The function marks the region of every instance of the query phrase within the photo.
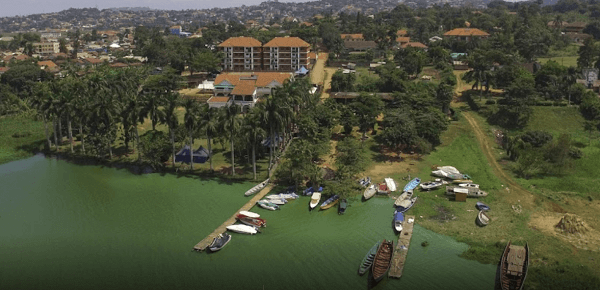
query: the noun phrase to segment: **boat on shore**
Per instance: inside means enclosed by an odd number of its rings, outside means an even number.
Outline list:
[[[272,198],[268,199],[264,199],[274,204],[279,205],[285,205],[287,202],[287,200],[279,198]]]
[[[403,230],[402,224],[404,220],[404,216],[402,212],[397,212],[399,211],[395,212],[393,222],[394,220],[394,228],[398,234],[399,233]]]
[[[377,253],[377,251],[380,245],[380,244],[379,240],[367,253],[363,259],[360,266],[359,267],[358,274],[362,276],[363,275],[370,269],[373,263],[373,261]]]
[[[421,181],[421,179],[417,177],[418,178],[415,178],[411,181],[405,185],[404,189],[405,193],[407,191],[411,191],[415,189],[419,184]]]
[[[453,180],[452,183],[455,184],[469,183],[473,183],[473,181],[469,179],[455,179],[457,180]]]
[[[265,209],[272,210],[274,211],[279,209],[279,206],[273,203],[268,200],[261,200],[256,203],[261,207]]]
[[[249,217],[241,214],[237,214],[239,215],[236,215],[236,219],[241,222],[247,225],[259,227],[266,227],[266,220],[265,220],[261,218],[255,218]]]
[[[373,278],[377,283],[381,280],[388,271],[390,266],[393,252],[393,241],[384,240],[379,247],[371,268],[373,276]]]
[[[458,184],[459,187],[474,188],[479,188],[479,185],[478,184],[470,183],[462,183]]]
[[[369,177],[365,177],[359,180],[359,184],[363,187],[366,187],[370,185],[371,183],[371,178]]]
[[[483,226],[484,226],[488,225],[490,221],[490,217],[486,214],[484,210],[480,210],[477,217],[477,221],[478,225]]]
[[[440,179],[439,178],[432,181],[431,181],[420,184],[421,190],[429,190],[436,189],[440,187],[445,184],[448,184],[448,182]]]
[[[259,218],[260,216],[261,215],[253,212],[247,211],[241,211],[238,213],[252,218]]]
[[[210,245],[209,244],[208,248],[211,252],[215,252],[218,251],[224,247],[231,240],[231,236],[227,233],[223,233],[214,238]]]
[[[367,200],[374,196],[377,191],[376,186],[373,184],[372,184],[368,187],[367,187],[363,193],[363,197]]]
[[[411,189],[410,191],[406,191],[402,193],[399,197],[397,197],[395,202],[394,205],[395,206],[400,206],[401,203],[405,200],[412,198],[412,197],[414,193]]]
[[[474,198],[480,197],[484,197],[488,195],[488,193],[484,191],[482,191],[478,188],[474,188],[455,186],[447,186],[446,189],[446,195],[455,196],[457,192],[459,193],[463,193],[467,195],[467,197],[476,197]]]
[[[400,202],[400,204],[396,206],[397,211],[403,213],[409,210],[415,203],[418,197],[416,196],[413,197],[409,199],[406,199]]]
[[[244,234],[248,234],[253,235],[259,232],[258,230],[259,229],[254,226],[244,225],[239,224],[236,224],[225,227],[229,230],[235,232]]]
[[[319,203],[321,198],[321,192],[314,192],[312,195],[310,203],[309,202],[310,209],[314,209]]]
[[[490,209],[490,207],[483,203],[478,201],[476,204],[476,208],[479,210],[489,211]]]
[[[512,245],[510,241],[509,241],[503,253],[500,264],[499,279],[501,290],[522,290],[526,278],[530,259],[529,254],[529,248],[527,242],[524,247],[520,246]]]
[[[320,209],[324,210],[330,208],[339,202],[339,195],[334,195],[332,196],[324,202],[322,204],[320,207]]]
[[[385,182],[386,185],[390,193],[391,192],[395,192],[397,189],[395,181],[391,178],[387,177],[389,178],[384,178]]]
[[[255,193],[260,191],[261,190],[268,184],[269,180],[270,179],[266,179],[266,180],[253,187],[247,191],[245,192],[245,196],[249,196]]]
[[[338,214],[344,214],[347,208],[347,200],[345,199],[341,199],[340,203],[339,204],[338,210]]]

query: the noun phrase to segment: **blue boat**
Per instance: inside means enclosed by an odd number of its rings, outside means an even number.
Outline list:
[[[402,228],[402,223],[404,220],[404,216],[402,212],[396,211],[394,217],[394,226],[395,230],[399,233],[402,231],[403,227]]]
[[[481,211],[483,210],[484,211],[489,211],[490,209],[491,208],[482,202],[477,202],[476,204],[476,208]]]
[[[405,188],[404,186],[404,191],[408,191],[413,190],[418,186],[421,181],[421,179],[417,177],[418,178],[414,178],[413,180],[406,184]]]

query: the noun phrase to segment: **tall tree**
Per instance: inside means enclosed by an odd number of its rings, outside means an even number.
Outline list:
[[[193,151],[194,153],[193,144],[193,134],[197,127],[198,121],[199,105],[196,101],[192,99],[188,99],[184,105],[186,111],[184,117],[184,124],[188,132],[189,136],[190,163],[190,170],[193,170]]]
[[[234,101],[232,104],[223,108],[224,112],[223,117],[223,127],[225,131],[228,131],[229,135],[231,154],[232,172],[232,176],[235,176],[235,161],[234,138],[239,131],[241,126],[241,121],[238,117],[240,112],[240,108]]]

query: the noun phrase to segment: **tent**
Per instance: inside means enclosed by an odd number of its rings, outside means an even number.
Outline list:
[[[194,157],[193,161],[195,162],[193,163],[204,163],[208,160],[210,155],[209,151],[202,146],[201,145],[198,149],[193,152]],[[175,162],[177,162],[190,163],[190,146],[186,145],[176,154]]]
[[[283,138],[278,136],[278,134],[276,134],[273,139],[274,141],[274,147],[278,147],[279,143],[283,141]],[[267,137],[266,139],[261,142],[262,145],[266,147],[270,147],[271,143],[271,137]]]
[[[302,67],[297,71],[294,73],[297,75],[305,75],[310,71],[308,70],[303,66],[300,66]]]

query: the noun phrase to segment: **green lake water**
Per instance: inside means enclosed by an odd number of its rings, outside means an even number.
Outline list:
[[[460,258],[467,245],[425,229],[416,224],[403,276],[399,281],[385,278],[376,285],[369,285],[367,276],[357,276],[357,269],[364,255],[378,239],[398,239],[392,228],[393,200],[377,197],[366,202],[351,200],[346,214],[341,216],[333,209],[308,212],[309,197],[291,201],[279,211],[272,212],[258,208],[253,209],[269,222],[261,234],[250,236],[233,233],[232,241],[222,250],[213,254],[193,252],[192,247],[228,218],[249,199],[242,194],[254,184],[230,184],[216,180],[207,180],[156,174],[135,175],[126,170],[94,166],[81,166],[58,160],[36,156],[25,160],[0,165],[0,289],[369,289],[493,289],[496,267]],[[427,248],[419,246],[424,240],[430,242]]]

